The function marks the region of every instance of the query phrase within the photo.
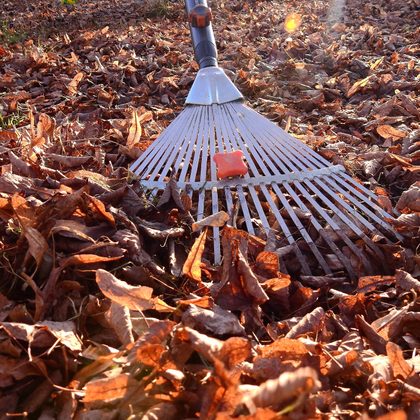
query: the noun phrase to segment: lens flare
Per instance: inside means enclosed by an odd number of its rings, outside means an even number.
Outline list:
[[[292,13],[288,15],[287,15],[285,19],[284,26],[285,30],[289,33],[291,33],[297,30],[301,24],[302,20],[302,16],[296,13]]]

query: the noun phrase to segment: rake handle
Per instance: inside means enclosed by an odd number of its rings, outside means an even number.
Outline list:
[[[189,18],[191,35],[195,55],[195,59],[201,69],[208,67],[217,67],[217,49],[211,22],[211,13],[206,0],[185,0],[186,10]]]

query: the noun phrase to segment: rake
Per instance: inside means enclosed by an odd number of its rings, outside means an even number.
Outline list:
[[[185,0],[196,60],[200,68],[186,100],[186,107],[132,165],[130,169],[137,175],[143,188],[155,193],[166,188],[168,176],[175,179],[179,187],[188,193],[196,205],[197,220],[225,209],[251,234],[274,238],[283,271],[305,275],[321,275],[347,271],[351,279],[362,273],[371,274],[376,271],[374,260],[386,272],[386,259],[382,253],[380,243],[392,243],[398,236],[387,222],[392,216],[380,207],[375,194],[348,175],[342,165],[333,165],[306,145],[245,105],[243,96],[217,64],[217,51],[211,24],[211,12],[205,0]],[[214,263],[219,264],[221,259],[219,227],[213,227]],[[242,157],[248,166],[243,172]]]

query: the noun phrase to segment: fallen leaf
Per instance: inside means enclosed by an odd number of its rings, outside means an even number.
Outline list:
[[[132,324],[130,314],[128,307],[119,304],[115,302],[111,302],[111,306],[108,312],[109,321],[118,336],[118,337],[123,345],[134,343],[134,339],[132,331]]]
[[[132,121],[129,130],[129,134],[127,140],[126,146],[130,149],[131,149],[139,143],[142,133],[142,129],[140,121],[140,110],[138,109],[133,109],[132,114]]]
[[[220,211],[218,212],[200,220],[200,221],[195,222],[192,224],[192,228],[193,232],[195,232],[206,226],[219,227],[220,227],[224,226],[229,219],[230,218],[228,214],[224,211]]]
[[[200,283],[202,282],[201,275],[201,260],[204,250],[206,240],[207,232],[206,228],[195,241],[194,244],[189,253],[187,259],[184,264],[182,274]]]
[[[138,384],[136,380],[128,373],[124,373],[114,377],[102,379],[93,380],[87,383],[85,387],[85,394],[83,399],[83,403],[91,405],[94,404],[95,407],[101,406],[120,400],[130,392],[133,391]]]
[[[38,266],[40,265],[46,252],[48,251],[49,247],[47,242],[43,236],[39,231],[34,228],[27,226],[24,230],[24,235],[28,241],[30,254],[33,256]]]
[[[321,385],[318,379],[318,375],[314,369],[307,367],[290,372],[286,372],[282,374],[276,379],[269,380],[258,386],[253,387],[253,389],[246,392],[243,398],[243,403],[247,405],[254,412],[256,407],[268,407],[279,408],[281,404],[293,398],[299,397],[313,393],[320,389]],[[254,407],[248,403],[254,403]],[[305,402],[301,398],[301,403]]]
[[[174,308],[172,308],[159,299],[152,297],[153,289],[146,286],[132,286],[125,282],[118,279],[112,274],[105,270],[101,269],[96,271],[96,282],[104,295],[113,301],[132,310],[142,311],[152,309],[163,312],[172,312]]]
[[[382,137],[386,139],[396,140],[404,138],[407,134],[404,132],[393,127],[389,125],[381,125],[377,127],[377,133]]]
[[[211,332],[214,334],[222,336],[225,335],[242,335],[246,332],[236,316],[230,312],[215,305],[210,309],[205,309],[191,304],[184,313],[182,317],[182,323],[187,326],[203,332]]]
[[[286,338],[294,338],[300,335],[305,334],[309,332],[315,332],[320,328],[323,321],[325,317],[325,312],[320,306],[310,313],[306,315],[286,334]]]
[[[78,72],[73,78],[68,85],[68,90],[70,95],[74,95],[78,92],[78,88],[79,84],[83,78],[84,76],[85,75],[81,72]]]

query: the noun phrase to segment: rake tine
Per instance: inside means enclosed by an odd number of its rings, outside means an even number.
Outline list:
[[[200,122],[202,118],[203,109],[199,109],[199,111],[196,115],[196,118],[192,122],[191,126],[186,129],[186,135],[183,134],[180,141],[175,144],[174,147],[168,149],[165,155],[166,164],[163,169],[159,177],[159,181],[163,181],[172,167],[175,172],[178,171],[188,147],[189,147],[190,151],[194,146],[195,141]],[[157,176],[157,172],[155,169],[154,175]]]
[[[191,111],[189,109],[188,112],[182,113],[171,123],[171,130],[164,130],[162,133],[153,143],[131,166],[131,170],[141,177],[145,169],[153,167],[154,163],[153,164],[154,160],[158,160],[161,156],[161,151],[166,150],[168,141],[174,133],[172,132],[177,132],[179,127],[184,127],[186,122],[189,120]]]
[[[324,240],[328,245],[333,252],[337,256],[352,278],[352,279],[356,278],[350,262],[337,246],[328,236],[325,232],[323,227],[319,223],[316,218],[312,214],[311,222],[316,229]],[[285,188],[288,193],[293,199],[298,206],[304,211],[311,213],[308,208],[295,192],[289,183],[284,183]]]
[[[276,193],[285,209],[286,209],[292,220],[298,229],[302,236],[308,244],[311,250],[321,266],[326,273],[328,274],[332,273],[327,263],[319,251],[314,243],[312,238],[306,230],[300,220],[297,216],[279,187],[278,184],[274,184],[273,189]]]
[[[174,166],[178,171],[182,163],[183,163],[178,179],[180,182],[184,182],[187,175],[187,172],[190,168],[190,162],[193,161],[193,167],[191,170],[190,179],[195,176],[194,169],[197,170],[198,162],[200,155],[199,151],[201,146],[204,131],[206,126],[208,126],[205,109],[204,108],[200,114],[200,116],[198,123],[197,132],[190,137],[188,143],[188,148],[183,151],[181,150],[177,160],[174,165]],[[192,160],[192,158],[194,152],[194,156]],[[182,155],[185,153],[185,156]]]
[[[351,240],[345,235],[340,226],[339,226],[331,219],[323,208],[316,202],[305,188],[299,183],[295,182],[294,184],[296,187],[318,212],[329,224],[335,232],[358,257],[360,252],[355,246]],[[347,225],[359,236],[364,236],[364,234],[361,230],[356,227],[356,232],[351,225]],[[366,259],[365,258],[362,261],[370,273],[372,270],[370,263]],[[340,216],[341,212],[337,208],[338,214],[336,215]],[[353,227],[355,225],[352,223]],[[363,258],[363,254],[361,257]]]
[[[264,211],[261,206],[258,196],[253,186],[249,185],[248,190],[252,198],[253,202],[255,206],[260,219],[267,234],[270,227]],[[225,119],[226,113],[221,113],[219,107],[216,107],[215,111],[219,113],[218,115],[220,118],[221,125],[225,135],[226,135],[225,140],[227,144],[229,144],[226,140],[230,140],[232,144],[232,148],[230,149],[235,148],[239,149],[242,146],[242,142],[238,143],[235,136],[230,133],[234,133],[234,131],[226,129],[226,123]],[[241,203],[245,212],[249,213],[248,209],[246,205],[246,199]],[[246,220],[247,226],[252,225],[251,220]],[[244,178],[249,178],[248,173]],[[254,232],[254,229],[252,228],[251,232]]]
[[[214,155],[216,151],[216,143],[218,138],[215,132],[217,129],[214,124],[214,120],[211,115],[211,111],[209,108],[208,113],[209,111],[208,119],[210,128],[209,147],[210,156]],[[220,263],[221,259],[220,242],[220,231],[218,227],[213,227],[213,234],[214,256],[216,264]],[[213,187],[211,190],[212,209],[213,215],[219,211],[218,200],[218,195],[217,188]],[[214,161],[210,158],[210,164],[211,180],[214,181],[217,179],[216,172],[216,167]]]
[[[367,201],[363,200],[356,190],[355,190],[350,186],[346,186],[352,194],[347,194],[345,190],[340,186],[335,178],[331,179],[325,179],[323,180],[331,186],[331,187],[336,189],[336,191],[342,194],[355,206],[366,214],[379,225],[384,228],[388,228],[389,230],[389,225],[382,219],[381,219],[372,211],[361,201],[356,200],[354,197],[355,196],[367,203],[370,203]],[[376,209],[380,207],[370,201],[371,207]]]
[[[314,244],[312,239],[300,221],[296,216],[294,212],[291,208],[281,191],[275,183],[273,188],[277,194],[283,205],[286,209],[290,215],[294,223],[307,243],[320,264],[327,273],[331,272],[326,262]],[[265,152],[265,149],[263,148],[258,149],[254,147],[253,142],[249,138],[249,132],[241,127],[241,131],[242,135],[246,138],[248,147],[253,154],[253,157],[258,156],[260,162],[260,166],[263,170],[264,174],[268,175],[269,171],[263,162],[267,162],[268,165],[273,166],[270,159]],[[250,165],[252,169],[257,170],[252,162]],[[274,173],[276,169],[272,167]]]
[[[160,158],[157,157],[150,162],[146,169],[152,180],[157,179],[163,180],[170,168],[173,166],[177,152],[178,153],[182,143],[185,139],[188,133],[188,122],[185,122],[185,125],[179,127],[179,131],[174,131],[173,135],[177,141],[171,141],[167,142],[164,148],[163,153],[160,154]],[[191,118],[189,124],[190,124],[198,119],[198,110],[191,110]]]
[[[361,203],[357,202],[351,195],[347,194],[341,189],[341,192],[345,194],[352,203],[371,217],[376,222],[385,228],[390,229],[389,225],[378,217]],[[368,200],[350,186],[346,184],[342,179],[340,183],[347,186],[351,192],[354,192],[357,197],[376,210],[384,217],[392,217],[373,202]],[[331,196],[348,210],[350,214],[355,211],[349,206],[345,204],[343,205],[344,201],[336,194],[331,194],[327,186],[326,190]],[[308,152],[307,156],[300,156],[300,159],[312,169],[315,169],[313,160]],[[360,222],[366,226],[369,230],[374,231],[375,227],[362,217],[356,217]],[[285,163],[288,163],[293,171],[297,171],[302,170],[302,168],[298,168],[289,160]],[[339,175],[333,174],[335,180],[339,180]],[[297,140],[286,134],[296,144]],[[333,183],[327,177],[326,179],[327,183]],[[287,143],[284,147],[291,151]],[[279,129],[270,122],[269,123],[270,127],[272,124],[277,130]],[[279,155],[280,159],[284,159],[284,157]],[[322,181],[316,180],[322,184],[323,178]],[[325,189],[325,184],[321,187]],[[337,190],[341,187],[336,186]],[[313,161],[309,163],[308,159]],[[284,172],[286,170],[283,166]],[[364,189],[368,192],[370,190]],[[297,161],[294,162],[298,165]]]
[[[252,222],[251,218],[252,219],[248,206],[242,186],[237,187],[237,191],[239,199],[247,228],[248,232],[254,235],[255,231]]]
[[[216,121],[215,126],[220,130],[221,127],[222,133],[218,133],[220,137],[217,138],[224,138],[225,142],[226,149],[228,152],[232,151],[235,147],[234,143],[229,132],[226,128],[224,119],[221,117],[219,107],[213,106],[212,109]],[[237,188],[239,200],[244,214],[248,232],[252,234],[255,234],[250,215],[247,203],[244,195],[242,187]],[[227,195],[226,199],[231,201],[231,195],[229,198]],[[220,148],[219,151],[223,151]],[[230,195],[230,189],[229,192]]]
[[[277,194],[283,205],[287,210],[291,217],[291,218],[305,240],[308,244],[314,255],[320,264],[327,273],[331,272],[326,262],[314,244],[312,239],[302,224],[293,211],[277,185],[275,184],[273,188]],[[248,136],[249,132],[241,127],[241,131],[242,135],[246,140],[249,150],[253,153],[253,157],[258,156],[260,166],[263,170],[264,174],[268,175],[270,173],[264,163],[265,162],[272,165],[271,161],[263,148],[258,149],[254,147],[253,143]],[[278,211],[275,216],[286,235],[293,237],[287,227]],[[239,145],[250,162],[250,166],[253,171],[258,174],[257,169],[245,148]],[[297,258],[302,259],[302,254]],[[270,198],[272,205],[272,209],[274,204]],[[290,239],[288,239],[290,243],[292,243]]]

